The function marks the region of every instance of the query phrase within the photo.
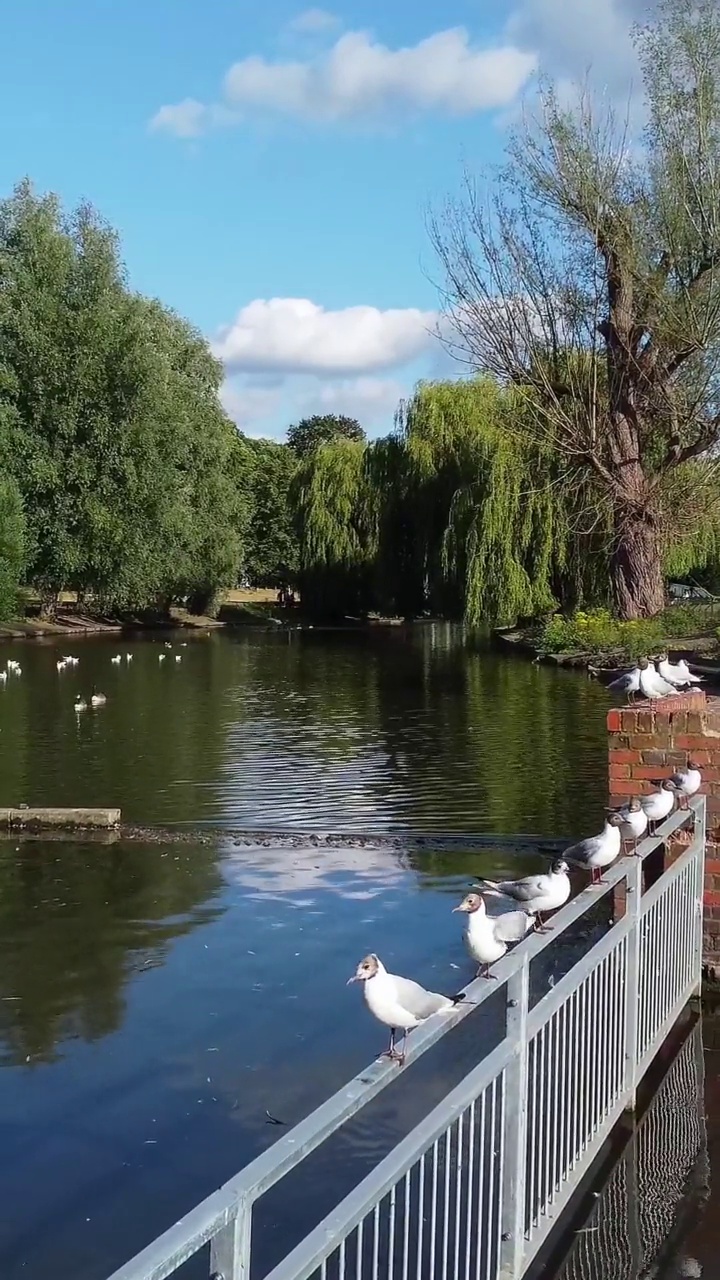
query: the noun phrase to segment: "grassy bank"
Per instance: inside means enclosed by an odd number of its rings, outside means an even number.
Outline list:
[[[666,651],[720,659],[720,608],[714,605],[678,604],[670,607],[653,619],[633,621],[617,621],[607,610],[580,611],[568,617],[556,615],[528,626],[498,633],[503,641],[538,657],[556,661],[561,664],[603,668],[614,668],[635,661],[640,657]]]

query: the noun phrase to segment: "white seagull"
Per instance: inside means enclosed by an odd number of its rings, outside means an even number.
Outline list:
[[[126,653],[125,656],[126,662],[130,663],[133,659],[132,653]]]
[[[612,864],[621,852],[621,838],[620,829],[624,820],[619,813],[613,812],[608,815],[602,832],[597,836],[585,839],[565,850],[563,857],[568,861],[591,871],[593,884],[602,883],[602,870]]]
[[[675,803],[676,786],[672,778],[665,778],[660,784],[659,790],[641,798],[641,805],[648,819],[648,823],[652,824],[653,832],[657,824],[666,818],[671,812]]]
[[[684,799],[685,803],[680,806],[684,808],[688,807],[689,798],[696,794],[702,783],[701,767],[690,759],[685,769],[677,771],[670,779],[677,794]]]
[[[646,659],[641,659],[639,663],[640,673],[640,690],[644,697],[650,699],[655,699],[675,694],[676,690],[674,686],[660,676],[656,670],[654,664]]]
[[[115,665],[120,665],[122,661],[122,655],[118,654],[111,658],[111,663]]]
[[[175,658],[176,663],[180,663],[182,660],[182,655],[176,653]]]
[[[611,682],[606,688],[626,695],[629,703],[640,691],[640,678],[641,674],[640,667],[637,666]]]
[[[464,913],[468,916],[465,932],[466,945],[471,957],[479,964],[476,977],[494,978],[489,967],[504,956],[510,944],[521,941],[533,926],[533,916],[526,911],[511,911],[494,918],[488,915],[483,897],[477,893],[469,893],[453,911]]]
[[[87,703],[83,697],[79,695],[76,699],[74,706],[74,710],[77,712],[81,712],[87,708]]]
[[[702,683],[702,677],[695,675],[691,672],[685,659],[681,659],[677,664],[670,663],[667,654],[662,654],[658,663],[658,670],[661,677],[667,682],[679,689]]]
[[[161,662],[165,661],[166,655],[165,653],[160,653],[158,656],[158,661]]]
[[[98,707],[106,704],[108,698],[104,694],[93,689],[91,696],[91,705],[94,707]]]
[[[0,673],[0,683],[5,683],[8,679],[8,674],[7,670],[2,670]]]
[[[638,841],[646,832],[648,825],[648,819],[639,797],[632,797],[628,803],[617,809],[609,809],[608,813],[618,813],[622,820],[621,833],[621,839],[628,842],[632,841],[634,850],[636,850]]]
[[[62,671],[66,668],[68,664],[67,659],[56,660],[56,667],[58,671]]]
[[[367,1006],[376,1019],[391,1029],[389,1049],[381,1056],[386,1056],[402,1065],[405,1057],[405,1043],[409,1032],[434,1014],[451,1012],[466,997],[462,993],[454,997],[448,997],[428,991],[414,981],[388,973],[377,955],[372,952],[360,962],[355,973],[346,983],[362,982],[364,998]],[[403,1031],[402,1053],[395,1048],[395,1036],[399,1029]]]
[[[569,868],[567,863],[561,859],[553,862],[549,873],[528,876],[515,880],[496,882],[485,879],[477,886],[472,887],[494,894],[511,898],[536,916],[541,932],[545,931],[543,915],[564,905],[570,895],[571,887],[568,874]]]

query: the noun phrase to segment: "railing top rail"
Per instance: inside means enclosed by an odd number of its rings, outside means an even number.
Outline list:
[[[108,1280],[162,1280],[228,1220],[240,1201],[252,1203],[283,1178],[326,1139],[397,1078],[397,1065],[386,1059],[373,1062],[283,1136],[116,1272]],[[570,928],[627,877],[633,859],[623,857],[605,873],[604,884],[584,889],[554,916],[551,933],[530,935],[493,967],[497,983],[476,979],[462,989],[466,998],[451,1015],[433,1017],[414,1031],[407,1052],[407,1065],[417,1060],[454,1027]],[[643,860],[701,811],[705,797],[692,798],[689,809],[676,810],[660,826],[655,835],[640,842],[637,853]]]

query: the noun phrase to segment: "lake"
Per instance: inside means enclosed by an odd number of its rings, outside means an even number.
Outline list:
[[[94,638],[0,645],[0,666],[16,656],[24,672],[0,690],[0,805],[120,805],[126,822],[179,827],[182,841],[0,841],[0,1130],[2,1137],[0,1272],[4,1280],[102,1280],[109,1272],[278,1137],[266,1113],[292,1125],[384,1049],[384,1031],[366,1014],[359,990],[344,985],[362,954],[376,949],[388,965],[439,990],[455,991],[472,977],[454,907],[473,877],[542,865],[536,856],[516,860],[500,846],[478,853],[345,848],[248,848],[236,843],[235,829],[254,826],[326,831],[522,833],[573,838],[599,829],[606,796],[606,690],[581,675],[498,654],[453,626],[437,625],[379,633],[243,632],[166,638]],[[368,1116],[316,1163],[316,1186],[338,1195],[338,1167],[370,1167],[416,1119],[407,1094],[393,1085]],[[430,1054],[414,1067],[430,1104],[478,1058],[469,1018],[459,1029],[452,1057]],[[264,1221],[275,1237],[263,1261],[272,1261],[304,1219],[306,1185],[296,1181],[292,1211],[268,1197]],[[72,702],[96,686],[108,696],[105,707],[76,714]],[[497,1031],[492,999],[483,1013],[487,1045]],[[78,667],[57,672],[61,653],[78,654]],[[547,980],[566,963],[549,949]]]

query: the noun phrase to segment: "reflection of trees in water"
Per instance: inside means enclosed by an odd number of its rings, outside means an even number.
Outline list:
[[[146,965],[162,963],[170,942],[217,915],[223,909],[213,901],[222,885],[213,848],[203,845],[162,847],[116,844],[110,847],[33,842],[0,846],[0,1039],[6,1063],[24,1063],[27,1059],[51,1061],[63,1041],[76,1038],[92,1041],[119,1029],[124,1011],[124,986],[130,975]]]

